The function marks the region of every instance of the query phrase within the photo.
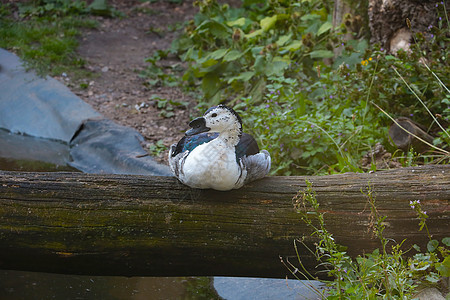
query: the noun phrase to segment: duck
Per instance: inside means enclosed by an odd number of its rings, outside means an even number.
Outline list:
[[[248,183],[266,176],[270,170],[271,164],[271,158],[269,152],[265,150],[260,151],[257,143],[253,136],[243,132],[242,119],[233,109],[223,104],[209,108],[202,117],[196,118],[189,123],[190,128],[181,139],[170,147],[168,157],[170,169],[178,180],[189,187],[199,189],[212,189],[220,191],[226,191],[239,188]]]

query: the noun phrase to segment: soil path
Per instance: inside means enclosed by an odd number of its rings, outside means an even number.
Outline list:
[[[96,17],[99,24],[97,29],[85,31],[80,41],[80,45],[78,50],[81,57],[86,60],[86,68],[99,75],[88,82],[88,87],[83,89],[77,85],[71,88],[79,96],[107,118],[111,119],[122,125],[133,127],[144,136],[148,144],[155,143],[161,139],[166,147],[179,140],[186,128],[191,116],[196,114],[191,103],[187,109],[177,109],[173,117],[167,118],[160,115],[161,111],[156,106],[156,101],[150,99],[154,95],[164,99],[193,102],[180,89],[162,86],[158,87],[151,87],[144,85],[145,79],[138,76],[149,64],[144,61],[158,50],[167,50],[173,40],[178,35],[183,23],[193,18],[196,11],[191,1],[184,1],[180,4],[175,4],[168,1],[150,2],[132,1],[107,1],[115,8],[123,13],[124,17],[108,18]],[[156,159],[162,162],[166,161],[167,150]],[[178,58],[170,57],[162,63],[175,63]],[[175,26],[179,31],[172,30]]]

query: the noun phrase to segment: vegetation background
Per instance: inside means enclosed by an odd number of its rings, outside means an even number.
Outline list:
[[[441,81],[448,79],[449,70],[448,57],[449,25],[445,3],[436,3],[436,23],[428,25],[428,32],[414,32],[414,22],[403,20],[414,34],[410,50],[392,53],[378,45],[369,45],[370,34],[367,25],[367,5],[356,2],[354,11],[364,15],[346,14],[340,26],[333,26],[333,1],[275,1],[263,2],[247,0],[238,9],[212,1],[197,1],[200,12],[188,25],[184,36],[173,44],[173,49],[190,65],[182,78],[193,85],[197,84],[203,93],[200,106],[208,106],[223,102],[231,104],[245,115],[246,128],[255,134],[263,148],[269,149],[274,163],[273,173],[281,175],[334,173],[339,172],[373,170],[394,166],[433,162],[449,152],[442,149],[437,152],[417,153],[411,148],[409,153],[400,153],[389,139],[388,130],[392,121],[390,117],[408,117],[427,127],[426,131],[435,137],[434,144],[448,149],[449,138],[448,129],[449,113],[449,91]],[[372,150],[379,143],[394,156],[384,155],[385,163],[380,165]],[[444,126],[439,127],[435,115]],[[370,159],[362,160],[365,155]],[[431,115],[424,106],[431,110]]]
[[[273,162],[272,175],[329,174],[350,171],[363,172],[416,164],[448,162],[450,95],[446,84],[449,72],[448,56],[449,32],[448,11],[444,2],[435,2],[435,21],[423,31],[416,31],[414,20],[403,20],[413,34],[409,50],[392,53],[376,44],[370,45],[367,10],[368,2],[347,3],[353,11],[342,16],[342,24],[333,24],[334,1],[265,1],[249,0],[218,3],[213,0],[194,1],[198,13],[187,9],[184,1],[166,1],[172,8],[180,7],[193,16],[184,23],[147,25],[147,35],[155,35],[166,48],[154,49],[133,73],[140,79],[122,99],[93,99],[92,93],[100,93],[122,83],[129,84],[128,71],[106,83],[102,90],[95,90],[96,77],[113,73],[115,67],[102,66],[99,72],[77,52],[80,37],[87,31],[96,29],[103,20],[133,18],[133,22],[148,22],[159,13],[150,7],[155,1],[142,1],[128,10],[113,1],[99,0],[92,1],[38,0],[34,1],[3,1],[0,10],[0,46],[17,53],[42,74],[55,74],[102,113],[126,125],[135,127],[147,138],[149,151],[164,160],[169,145],[178,139],[189,118],[201,113],[207,107],[222,102],[232,106],[243,115],[245,130],[256,137],[261,147],[270,151]],[[388,133],[392,118],[407,117],[420,126],[433,138],[433,147],[397,150]],[[181,36],[174,40],[170,48],[162,42],[169,32],[183,31]],[[177,94],[157,93],[161,89],[180,89]],[[133,96],[137,89],[143,91],[139,98]],[[123,100],[130,97],[135,102]],[[147,119],[139,116],[145,112]]]
[[[434,4],[436,19],[422,31],[416,30],[414,18],[403,20],[412,37],[410,48],[393,53],[379,45],[370,43],[366,2],[349,1],[354,11],[342,16],[343,24],[333,24],[334,1],[303,0],[295,1],[274,0],[270,1],[248,0],[218,3],[214,0],[201,0],[193,2],[199,11],[188,21],[169,28],[150,26],[147,33],[162,37],[168,32],[183,31],[170,47],[150,53],[136,72],[148,98],[136,103],[115,104],[112,110],[128,117],[153,112],[166,127],[147,145],[151,154],[164,156],[168,145],[181,135],[179,115],[184,115],[184,122],[213,104],[224,103],[234,107],[243,117],[245,131],[253,134],[262,148],[268,149],[273,159],[273,175],[322,174],[373,171],[387,168],[429,163],[448,163],[449,148],[450,94],[448,87],[450,25],[446,3],[438,1]],[[77,53],[80,37],[89,30],[96,30],[102,21],[133,17],[142,19],[154,13],[148,4],[155,1],[141,1],[141,5],[126,14],[115,8],[118,2],[102,0],[87,1],[51,0],[2,1],[0,8],[0,46],[16,53],[41,74],[49,74],[74,79],[67,84],[74,89],[91,91],[91,81],[100,76],[87,67],[88,63]],[[430,241],[426,250],[406,259],[400,245],[393,245],[391,253],[385,247],[389,239],[383,235],[384,217],[378,214],[372,191],[365,191],[374,217],[374,232],[382,243],[382,249],[354,260],[346,255],[345,249],[335,243],[325,224],[312,190],[308,189],[299,196],[297,208],[304,221],[312,225],[320,241],[316,250],[318,258],[330,266],[330,275],[334,276],[328,296],[335,299],[388,298],[409,299],[420,284],[437,285],[442,277],[449,277],[450,263],[448,254],[449,238],[436,242],[427,231]],[[412,147],[399,151],[391,140],[388,132],[393,120],[404,116],[421,125],[433,139],[420,154]],[[187,101],[163,96],[153,92],[163,87],[177,87],[190,96]],[[410,206],[418,214],[419,230],[426,229],[427,213],[421,209],[420,202],[412,201]],[[170,127],[176,127],[172,140],[164,138]],[[172,8],[185,2],[173,0],[169,3]],[[101,109],[104,103],[97,104]]]

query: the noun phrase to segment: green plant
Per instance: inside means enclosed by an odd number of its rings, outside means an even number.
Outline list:
[[[188,106],[188,102],[172,100],[168,99],[161,98],[157,95],[153,95],[150,99],[156,101],[156,106],[160,111],[160,116],[166,118],[170,118],[174,116],[175,114],[175,110],[178,109],[184,109]]]
[[[86,8],[87,6],[85,1],[55,0],[37,0],[19,4],[19,10],[20,14],[26,17],[41,17],[46,16],[55,18],[70,15],[78,14],[82,14],[86,12]]]
[[[111,17],[124,16],[120,12],[111,7],[107,4],[107,0],[94,0],[88,5],[86,1],[78,0],[33,0],[35,1],[26,2],[22,4],[19,4],[19,10],[22,15],[28,17],[43,17],[56,18],[72,15],[78,15],[89,14],[106,16]]]
[[[179,63],[169,64],[171,65],[165,65],[161,64],[161,60],[165,59],[169,56],[169,51],[158,50],[151,56],[145,59],[146,62],[151,63],[144,70],[140,72],[139,76],[146,80],[144,84],[149,87],[162,86],[174,87],[179,85],[179,74],[182,70],[182,69]]]
[[[329,40],[331,29],[329,10],[329,5],[319,1],[306,1],[302,3],[278,1],[243,1],[243,8],[231,8],[228,4],[220,5],[214,0],[196,1],[201,11],[186,28],[186,35],[173,45],[173,49],[183,54],[183,59],[191,63],[183,79],[194,83],[197,78],[201,80],[201,88],[208,104],[216,104],[228,98],[238,99],[243,95],[250,95],[256,104],[262,98],[265,84],[270,76],[281,76],[286,73],[291,65],[296,64],[309,74],[314,74],[311,70],[313,63],[322,59],[333,57],[332,46]]]
[[[431,239],[426,223],[427,213],[423,211],[419,200],[409,202],[410,206],[418,215],[420,230],[426,228],[430,241],[424,254],[420,252],[409,258],[405,257],[406,252],[401,249],[404,241],[392,246],[392,250],[388,252],[386,246],[389,240],[384,234],[386,216],[381,216],[377,210],[374,189],[370,184],[367,190],[363,193],[367,198],[370,209],[369,230],[381,241],[382,250],[376,249],[371,253],[357,256],[354,260],[347,254],[344,247],[336,243],[331,232],[326,229],[324,215],[321,211],[310,182],[307,181],[307,187],[304,191],[300,191],[293,199],[295,206],[303,221],[313,229],[312,235],[318,238],[315,250],[308,249],[314,254],[321,265],[328,268],[328,273],[334,280],[327,283],[328,289],[316,292],[325,299],[375,299],[379,298],[396,299],[410,299],[416,292],[418,286],[423,284],[432,285],[437,283],[440,277],[447,277],[450,273],[450,260],[449,255],[450,237],[442,240],[443,245],[439,245],[439,241]],[[303,266],[299,257],[300,270],[290,262],[284,263],[297,279],[307,279],[312,277]],[[420,251],[419,246],[413,245],[414,250]],[[297,254],[298,250],[295,243]]]
[[[357,32],[351,32],[352,26],[343,25],[337,28],[330,28],[331,3],[319,1],[290,2],[280,1],[244,1],[241,8],[232,8],[227,5],[220,5],[212,0],[196,2],[201,12],[187,25],[185,37],[175,42],[173,47],[189,65],[184,77],[187,82],[198,85],[204,96],[198,106],[208,106],[226,101],[242,114],[247,130],[253,133],[262,147],[270,151],[273,164],[272,174],[286,175],[301,174],[317,174],[353,171],[360,172],[365,170],[359,163],[360,158],[377,143],[381,143],[390,153],[396,150],[389,142],[387,129],[391,122],[390,117],[378,109],[376,105],[394,117],[407,116],[422,124],[430,124],[429,133],[437,137],[433,143],[443,148],[447,143],[449,101],[448,90],[439,78],[445,78],[450,71],[446,58],[448,54],[448,26],[443,22],[431,25],[428,33],[416,33],[416,45],[409,54],[401,51],[394,57],[376,45],[369,47],[368,42]],[[415,163],[438,161],[443,158],[422,155]],[[341,41],[342,33],[352,33],[355,40]],[[334,58],[334,50],[337,46],[343,49],[339,57]],[[426,109],[438,115],[434,120]],[[359,16],[348,16],[350,23]],[[436,125],[439,118],[442,128]],[[420,98],[427,109],[421,103],[414,94]],[[443,10],[439,3],[437,11]]]
[[[0,19],[0,46],[13,51],[26,61],[28,67],[33,68],[40,74],[60,75],[65,72],[77,75],[77,77],[86,77],[89,75],[87,71],[83,71],[84,61],[77,55],[75,50],[78,45],[77,39],[80,34],[80,28],[90,27],[91,28],[96,26],[96,22],[89,20],[83,20],[78,14],[78,12],[72,12],[80,7],[79,1],[76,1],[71,4],[61,1],[52,2],[48,1],[47,5],[37,6],[30,3],[25,6],[2,5],[3,16]],[[14,11],[18,9],[20,13],[19,19],[15,19]],[[66,3],[63,7],[55,6],[57,3]]]
[[[148,152],[153,156],[160,156],[167,148],[164,144],[162,140],[159,140],[155,143],[150,143],[148,146]]]

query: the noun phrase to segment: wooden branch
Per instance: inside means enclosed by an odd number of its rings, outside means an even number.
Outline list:
[[[396,122],[401,126],[409,132],[406,132],[395,123],[391,124],[389,130],[389,134],[395,145],[400,149],[406,152],[408,151],[410,146],[413,146],[415,151],[422,153],[430,149],[428,145],[416,138],[409,133],[411,133],[422,139],[427,142],[432,143],[433,137],[424,131],[420,126],[410,119],[405,117],[396,118]]]
[[[407,238],[405,246],[413,244],[425,245],[428,239],[425,232],[418,232],[418,220],[409,205],[410,200],[420,200],[429,217],[427,223],[430,232],[437,240],[449,235],[450,165],[407,168],[368,174],[349,173],[340,175],[316,177],[270,177],[253,183],[239,190],[227,192],[208,190],[193,190],[179,183],[175,178],[125,175],[100,175],[76,173],[46,173],[0,172],[0,268],[48,272],[99,275],[151,276],[216,275],[282,277],[289,273],[280,262],[279,256],[296,262],[293,240],[305,236],[305,242],[312,248],[314,240],[310,235],[311,231],[300,219],[293,207],[292,198],[305,187],[305,179],[311,180],[328,227],[338,242],[347,246],[353,255],[379,248],[379,242],[368,230],[370,215],[367,199],[361,192],[370,185],[376,197],[376,205],[380,215],[387,215],[385,236],[400,242]],[[304,266],[314,273],[317,262],[307,250],[300,247],[300,255]]]

